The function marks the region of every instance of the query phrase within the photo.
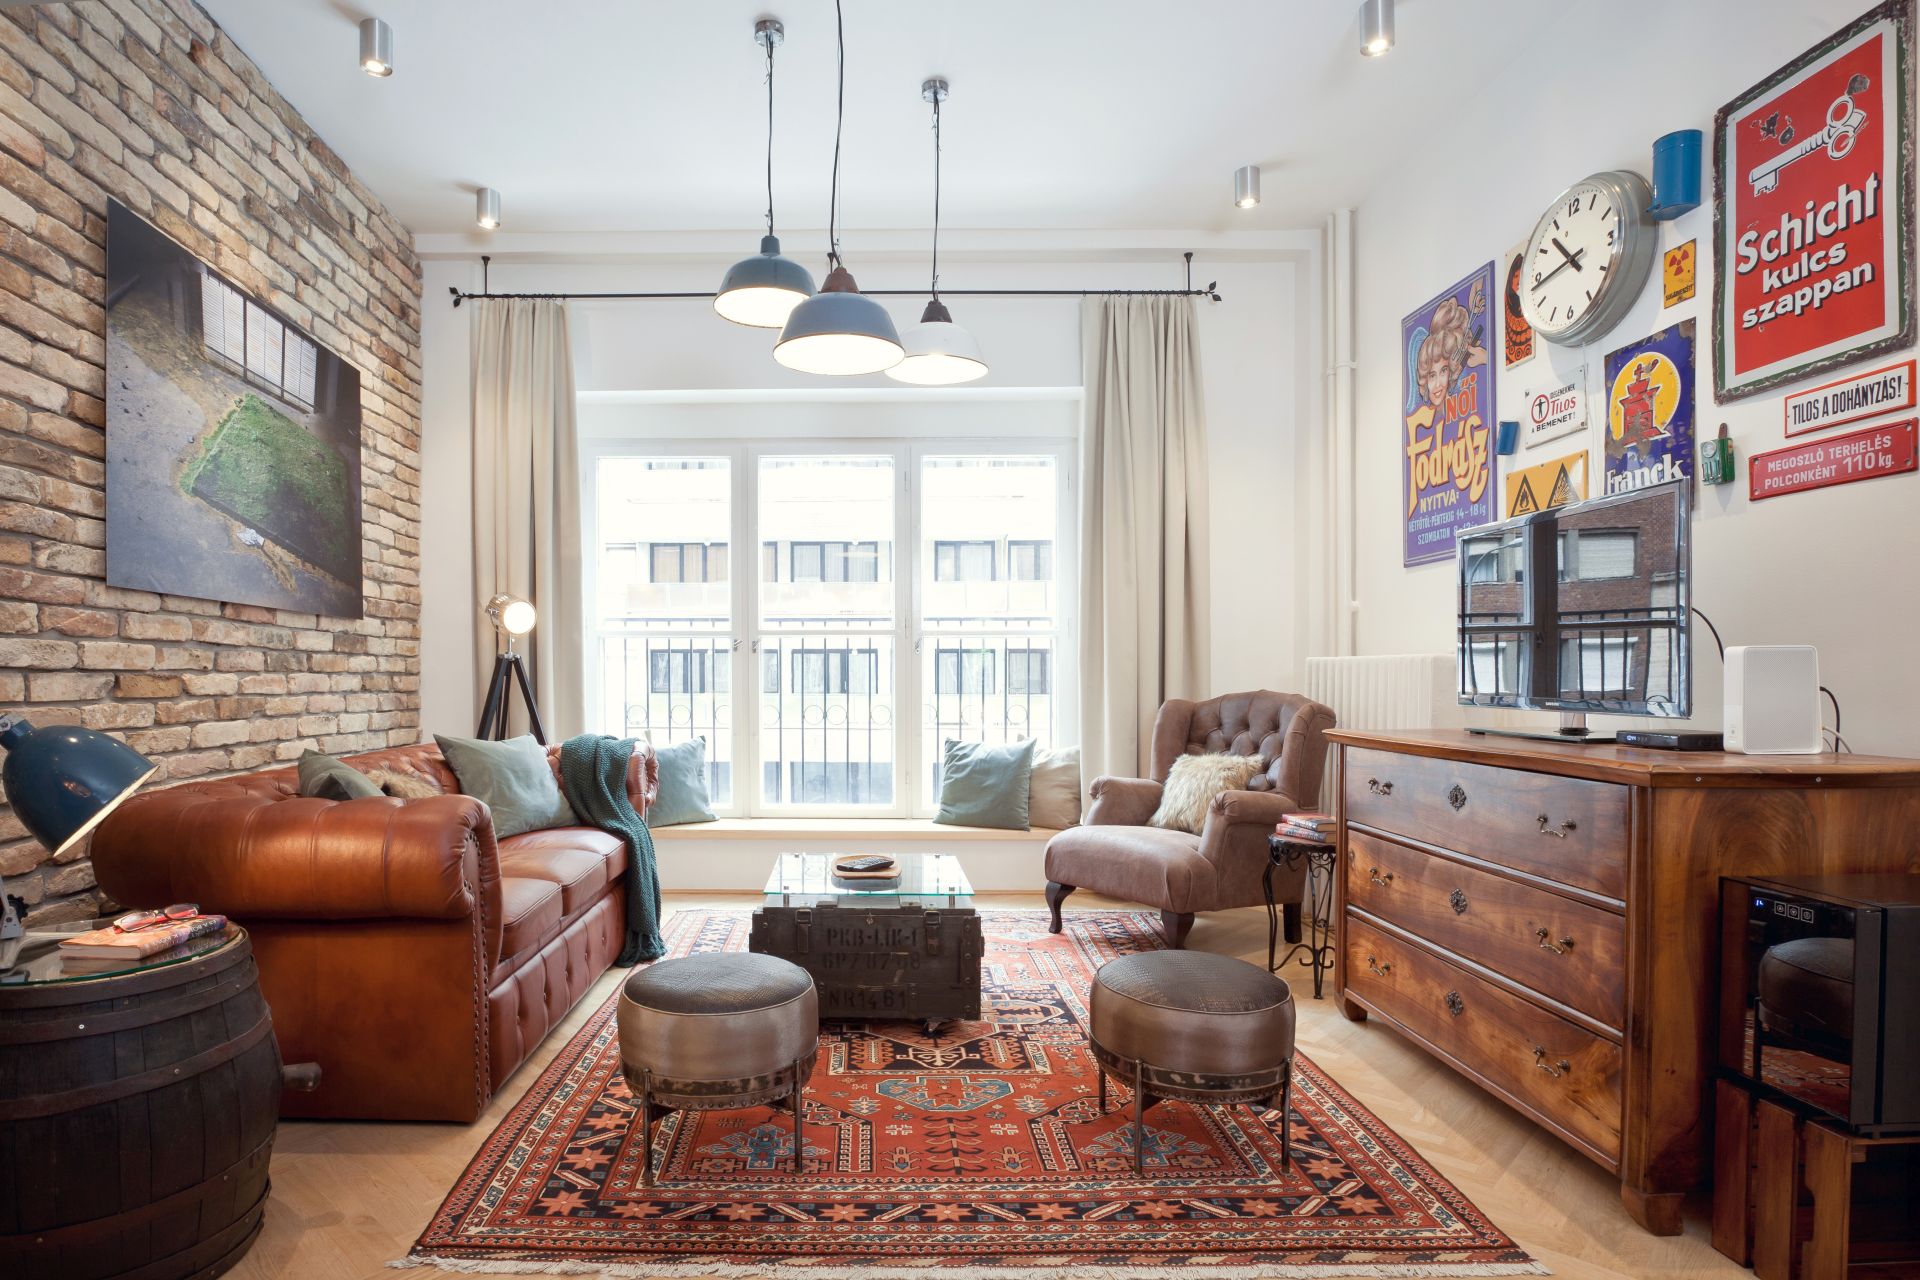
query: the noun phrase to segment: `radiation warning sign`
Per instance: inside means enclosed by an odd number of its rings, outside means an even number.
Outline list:
[[[1504,477],[1505,515],[1509,518],[1526,515],[1584,499],[1587,495],[1587,454],[1585,450],[1511,472]]]

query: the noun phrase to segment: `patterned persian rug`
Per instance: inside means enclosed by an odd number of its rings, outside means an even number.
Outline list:
[[[1095,1110],[1095,1068],[1084,1034],[1090,977],[1108,959],[1161,945],[1148,915],[1123,912],[1073,914],[1063,936],[1048,936],[1041,912],[985,911],[985,1022],[950,1024],[932,1038],[916,1023],[829,1023],[806,1095],[804,1173],[790,1173],[790,1119],[766,1109],[672,1114],[655,1137],[656,1185],[642,1186],[634,1103],[622,1079],[611,999],[557,1056],[483,1146],[407,1258],[392,1265],[464,1272],[631,1276],[768,1276],[786,1280],[891,1280],[939,1275],[954,1280],[1144,1280],[1176,1274],[1196,1280],[1258,1280],[1265,1277],[1406,1277],[1546,1274],[1406,1143],[1301,1055],[1296,1060],[1291,1153],[1281,1152],[1277,1112],[1165,1102],[1149,1112],[1145,1178],[1134,1176],[1126,1091],[1114,1085],[1107,1116]],[[681,912],[666,930],[670,956],[745,948],[746,913]]]

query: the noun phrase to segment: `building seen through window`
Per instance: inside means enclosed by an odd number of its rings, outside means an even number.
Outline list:
[[[886,446],[874,451],[788,453],[742,447],[706,456],[605,456],[596,462],[594,730],[668,743],[704,737],[715,804],[722,811],[929,812],[937,796],[939,759],[945,739],[1050,744],[1061,729],[1057,665],[1065,619],[1056,565],[1061,520],[1060,458],[1055,452],[970,454]],[[757,548],[751,582],[737,582],[731,571],[735,543]],[[736,468],[750,468],[756,501],[740,510]],[[917,529],[920,547],[904,557],[897,550],[904,530]],[[737,662],[755,697],[735,698]],[[922,769],[905,772],[908,744]]]

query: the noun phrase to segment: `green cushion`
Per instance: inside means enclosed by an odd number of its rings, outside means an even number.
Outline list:
[[[297,762],[299,794],[305,797],[345,800],[381,796],[384,792],[371,778],[336,757],[309,750]]]
[[[946,824],[1016,830],[1029,830],[1030,781],[1035,745],[1032,740],[1004,746],[946,740],[944,744],[939,811],[933,821]]]
[[[702,736],[669,746],[653,748],[660,769],[656,799],[644,815],[649,828],[692,823],[716,821],[718,816],[712,810],[708,788],[706,739]]]
[[[578,825],[578,820],[563,795],[547,761],[545,749],[530,736],[494,741],[435,735],[435,739],[463,794],[484,801],[490,810],[497,840],[535,830]]]

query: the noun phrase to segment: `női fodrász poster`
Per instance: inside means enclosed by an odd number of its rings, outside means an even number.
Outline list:
[[[1452,559],[1459,532],[1496,519],[1498,495],[1494,482],[1495,369],[1498,362],[1488,355],[1498,337],[1492,330],[1498,315],[1493,266],[1490,262],[1403,319],[1402,339],[1404,380],[1402,418],[1404,539],[1404,563],[1410,565]]]
[[[1911,0],[1883,4],[1725,106],[1716,117],[1715,383],[1722,400],[1736,398],[1904,345],[1910,338],[1912,309]]]

